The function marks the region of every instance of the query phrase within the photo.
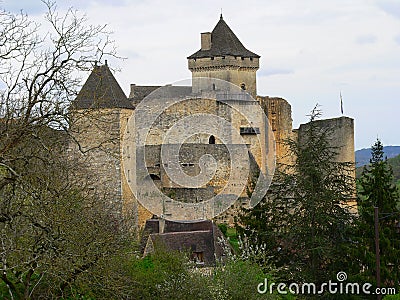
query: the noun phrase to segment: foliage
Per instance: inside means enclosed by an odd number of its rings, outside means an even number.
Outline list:
[[[379,139],[372,147],[372,156],[369,166],[365,166],[358,183],[359,188],[358,197],[359,218],[358,231],[358,236],[361,250],[357,253],[362,269],[361,276],[370,282],[376,283],[375,248],[374,221],[374,207],[378,207],[379,211],[379,235],[381,282],[382,286],[399,286],[400,274],[400,239],[398,231],[398,227],[400,215],[399,204],[399,194],[397,188],[393,183],[393,174],[391,166],[388,163],[387,159],[384,159],[383,146]]]
[[[233,227],[229,227],[224,223],[220,223],[222,224],[218,224],[218,226],[221,231],[225,237],[226,237],[233,249],[236,253],[239,251],[239,242],[237,233],[235,228]]]
[[[98,285],[93,285],[93,279],[88,286],[94,299],[113,299],[117,298],[140,299],[243,299],[277,299],[278,295],[261,295],[257,293],[257,285],[264,280],[265,275],[260,267],[251,262],[235,258],[230,259],[224,264],[219,264],[213,268],[196,268],[195,264],[190,261],[186,253],[169,251],[158,244],[154,253],[143,258],[133,255],[116,258],[114,263],[109,264],[108,281]]]
[[[223,223],[219,224],[218,223],[218,228],[219,228],[225,237],[227,234],[228,227],[227,224]]]
[[[395,294],[397,295],[388,295],[383,298],[385,300],[400,300],[400,294]]]
[[[278,295],[258,294],[257,289],[258,284],[264,282],[264,278],[272,279],[264,273],[262,268],[250,260],[234,259],[229,259],[225,265],[217,267],[214,272],[212,280],[212,286],[211,288],[214,299],[278,299]]]
[[[104,26],[89,26],[86,19],[70,9],[62,16],[58,14],[54,2],[43,1],[47,8],[44,22],[40,24],[22,13],[14,14],[0,10],[0,25],[0,174],[0,292],[2,297],[14,299],[73,297],[85,290],[85,283],[77,284],[83,275],[91,274],[93,280],[102,278],[102,273],[93,274],[94,270],[104,269],[110,257],[119,253],[132,238],[124,229],[124,225],[115,215],[111,206],[99,196],[95,197],[91,187],[93,182],[89,175],[78,178],[77,173],[83,170],[84,166],[68,156],[69,132],[68,124],[70,117],[68,109],[80,86],[79,72],[88,70],[107,53],[113,55],[113,49]],[[41,30],[41,26],[46,26],[46,32]]]
[[[168,251],[162,247],[158,247],[156,252],[144,258],[135,255],[120,257],[111,266],[111,270],[108,276],[108,284],[101,286],[92,286],[96,299],[112,299],[117,298],[140,299],[210,299],[209,291],[205,287],[207,286],[205,276],[192,272],[187,256],[183,253]]]
[[[388,158],[388,163],[389,163],[393,171],[393,176],[395,180],[400,180],[400,155],[397,156],[389,159]]]
[[[239,238],[238,236],[235,228],[229,228],[228,227],[226,236],[229,241],[230,244],[233,248],[236,253],[239,251]]]
[[[283,280],[299,282],[326,282],[334,278],[337,272],[343,269],[346,258],[346,249],[352,245],[349,239],[349,231],[353,218],[345,203],[354,196],[353,162],[336,162],[336,149],[330,145],[330,137],[333,128],[319,126],[317,119],[320,114],[316,107],[311,114],[310,121],[304,129],[305,138],[299,141],[289,140],[286,143],[289,150],[289,156],[293,158],[293,163],[283,164],[278,165],[268,198],[263,199],[253,210],[245,210],[240,217],[238,229],[242,235],[246,234],[251,244],[264,247],[266,255],[270,258],[269,262],[277,267]]]
[[[393,171],[393,176],[394,182],[397,182],[397,184],[400,180],[400,155],[390,158],[387,159],[387,162],[391,167]],[[356,170],[356,177],[359,179],[364,169],[364,167],[358,167]]]
[[[87,191],[82,190],[81,181],[77,180],[75,176],[79,163],[65,159],[62,153],[54,150],[50,154],[37,145],[38,141],[33,139],[25,144],[21,145],[22,149],[14,148],[22,156],[28,152],[36,154],[38,158],[24,162],[23,166],[15,163],[13,169],[18,170],[27,169],[0,191],[1,231],[1,259],[0,263],[2,272],[1,280],[5,283],[9,294],[18,299],[36,297],[40,296],[50,298],[70,294],[70,290],[75,280],[82,274],[90,271],[96,266],[104,263],[110,255],[119,251],[129,239],[129,234],[125,233],[122,223],[113,216],[111,207],[105,205],[106,201],[94,197]],[[45,135],[50,133],[49,142],[54,132],[51,130],[44,133],[38,131],[39,136],[45,140]]]

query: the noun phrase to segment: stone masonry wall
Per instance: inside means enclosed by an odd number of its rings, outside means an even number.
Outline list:
[[[335,148],[337,155],[336,159],[340,162],[355,162],[354,145],[354,120],[351,118],[342,116],[344,117],[320,120],[315,121],[318,127],[323,130],[329,128],[331,129],[330,136],[330,142],[331,146]],[[304,124],[301,124],[298,130],[298,139],[300,143],[305,137],[306,139],[305,133],[309,125],[308,123]]]
[[[129,186],[122,164],[122,156],[125,155],[121,142],[124,136],[127,122],[133,111],[129,109],[104,109],[100,110],[87,110],[75,111],[71,130],[77,143],[70,143],[74,152],[79,154],[82,160],[86,163],[88,171],[97,178],[96,185],[96,192],[99,196],[112,205],[115,214],[127,220],[132,228],[136,230],[137,225],[144,225],[145,221],[152,216],[145,208],[138,204]]]
[[[189,59],[188,66],[192,73],[193,78],[199,77],[214,78],[223,80],[231,83],[239,87],[244,84],[247,91],[255,98],[256,96],[256,72],[259,67],[259,58],[246,58],[230,56],[224,56],[222,57],[205,58],[195,59]],[[211,90],[210,87],[204,86],[196,86],[194,83],[193,90],[196,94],[201,90]],[[205,80],[200,83],[204,84]]]
[[[287,150],[287,146],[285,146],[285,140],[292,137],[292,126],[291,107],[289,103],[284,99],[276,97],[258,96],[257,99],[264,110],[268,116],[268,120],[273,132],[276,143],[276,163],[288,163],[292,159],[288,155]]]
[[[192,72],[192,77],[194,78],[203,77],[220,79],[232,83],[240,88],[244,84],[246,90],[255,98],[257,94],[256,77],[256,72],[259,66],[259,58],[245,58],[230,56],[224,56],[220,57],[193,59],[189,59],[188,64],[189,64],[189,68]],[[201,81],[201,85],[196,85],[196,81],[193,81],[193,92],[197,93],[202,90],[212,90],[211,86],[204,86],[207,81]]]
[[[354,139],[354,119],[344,116],[342,117],[315,121],[319,129],[325,131],[326,129],[330,133],[329,138],[330,145],[337,154],[336,157],[336,161],[340,162],[353,163],[353,167],[348,175],[355,179],[355,162]],[[310,123],[306,124],[301,124],[297,132],[299,144],[307,137],[305,133]],[[357,213],[355,186],[354,187],[354,196],[346,202],[351,212]]]
[[[119,147],[119,142],[120,124],[119,119],[120,115],[119,110],[85,110],[75,111],[73,117],[74,122],[71,127],[71,131],[76,141],[71,143],[70,148],[80,155],[80,159],[85,162],[89,173],[94,174],[97,179],[95,188],[98,199],[103,199],[113,207],[113,210],[116,215],[121,215],[122,209],[122,202],[121,169]]]

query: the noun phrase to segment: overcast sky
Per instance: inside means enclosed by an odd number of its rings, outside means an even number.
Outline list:
[[[331,1],[311,0],[249,1],[217,0],[187,1],[173,0],[166,1],[155,0],[70,0],[57,2],[60,9],[73,6],[87,15],[92,24],[107,24],[112,31],[120,55],[128,59],[121,61],[109,61],[111,65],[120,68],[121,72],[116,73],[116,77],[127,95],[131,83],[142,85],[163,85],[190,78],[191,74],[187,67],[187,57],[200,48],[200,33],[212,30],[218,21],[221,8],[225,20],[247,49],[261,55],[258,82],[258,95],[279,96],[285,98],[292,106],[293,123],[295,127],[307,121],[306,116],[317,102],[321,105],[324,118],[341,116],[339,92],[343,97],[345,115],[355,119],[356,129],[355,136],[356,149],[370,147],[378,136],[387,145],[400,145],[399,127],[400,121],[400,0],[339,0]],[[0,0],[0,5],[13,12],[23,8],[28,14],[40,16],[44,11],[44,7],[39,0]]]

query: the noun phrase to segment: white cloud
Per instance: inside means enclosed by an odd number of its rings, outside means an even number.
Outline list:
[[[377,37],[375,35],[371,34],[366,34],[368,35],[362,35],[357,37],[356,39],[356,43],[363,45],[364,44],[373,44],[377,41]]]
[[[2,0],[0,3],[0,7],[4,8],[5,10],[10,11],[16,13],[22,11],[31,15],[36,14],[44,13],[46,11],[46,7],[41,1],[33,0],[17,0],[19,1],[13,0]]]
[[[285,68],[268,68],[264,69],[260,69],[257,74],[257,75],[261,77],[266,76],[281,75],[285,75],[294,73],[294,71],[293,69]]]
[[[379,1],[377,2],[377,6],[383,10],[383,11],[392,16],[400,19],[400,2],[396,0],[388,0],[384,1]]]
[[[164,84],[191,77],[185,58],[200,48],[200,32],[211,31],[217,22],[222,7],[225,20],[247,48],[261,56],[261,68],[258,74],[258,90],[261,95],[281,96],[291,102],[295,127],[306,120],[305,116],[317,102],[321,103],[325,118],[340,115],[338,91],[342,91],[345,104],[345,113],[354,118],[357,125],[356,148],[367,147],[376,137],[375,127],[382,139],[394,144],[400,144],[399,135],[392,130],[400,126],[398,118],[393,117],[393,112],[399,111],[400,87],[398,81],[400,77],[400,2],[396,0],[343,0],[329,1],[311,0],[303,1],[291,0],[271,1],[253,0],[245,1],[211,0],[195,1],[173,0],[168,1],[156,0],[131,1],[127,0],[75,0],[57,2],[60,7],[74,6],[86,13],[90,22],[96,24],[109,24],[121,56],[128,58],[122,61],[109,60],[109,64],[120,67],[121,71],[115,75],[127,94],[130,83],[145,84]],[[32,5],[33,1],[22,0],[18,2],[34,11],[39,5]],[[375,122],[369,121],[372,115]]]
[[[394,38],[395,42],[400,45],[400,33],[398,36],[397,34]]]

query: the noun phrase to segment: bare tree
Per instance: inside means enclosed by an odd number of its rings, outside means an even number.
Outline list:
[[[0,115],[2,124],[0,133],[2,137],[0,148],[0,164],[15,173],[12,169],[12,162],[15,158],[9,156],[10,150],[28,135],[32,135],[32,128],[37,128],[41,126],[50,126],[57,129],[67,129],[68,119],[68,109],[71,102],[76,96],[80,85],[79,71],[87,71],[106,54],[116,55],[105,26],[96,26],[88,25],[86,18],[78,15],[76,11],[69,9],[63,16],[57,13],[55,4],[51,2],[44,2],[48,9],[45,15],[46,26],[50,27],[48,32],[42,33],[41,26],[23,14],[15,15],[4,11],[0,12],[0,81],[6,86],[0,90]]]
[[[100,269],[107,259],[128,241],[120,221],[113,217],[109,206],[93,192],[92,184],[95,178],[83,177],[82,164],[71,158],[66,149],[71,140],[69,136],[69,106],[76,96],[81,83],[79,76],[81,71],[88,71],[105,55],[115,55],[115,50],[105,26],[90,26],[85,17],[70,9],[64,14],[59,14],[54,3],[46,1],[45,24],[38,24],[22,13],[14,14],[0,10],[0,295],[13,299],[27,299],[39,297],[51,298],[68,295],[75,280],[83,273],[87,274],[93,268]],[[3,286],[8,290],[4,293]]]

